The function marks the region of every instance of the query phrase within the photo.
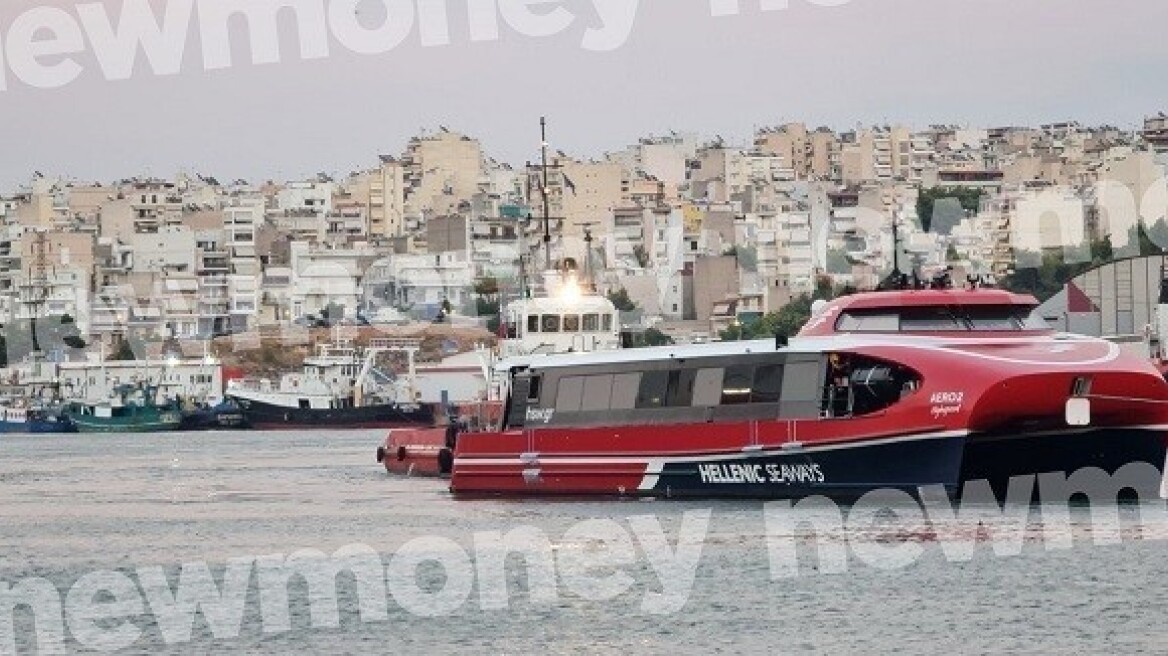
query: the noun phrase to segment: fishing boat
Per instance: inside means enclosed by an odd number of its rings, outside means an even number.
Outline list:
[[[0,403],[0,433],[46,434],[51,433],[69,433],[76,432],[77,428],[68,416],[62,413],[59,409],[37,404],[30,405],[26,400],[11,401]]]
[[[183,407],[182,412],[181,430],[203,431],[210,430],[234,430],[247,428],[247,424],[239,405],[231,400],[225,400],[219,403],[212,405],[205,404],[192,407]]]
[[[100,402],[72,402],[65,413],[81,433],[138,433],[171,431],[178,429],[182,421],[182,410],[174,400],[159,399],[157,385],[119,385],[114,399]]]
[[[430,426],[433,421],[433,413],[430,407],[417,402],[412,385],[416,353],[421,347],[419,339],[380,338],[371,340],[368,346],[359,350],[348,341],[340,340],[320,345],[317,354],[303,360],[303,371],[284,374],[277,384],[265,379],[234,380],[229,383],[225,394],[228,399],[237,404],[247,425],[259,429],[320,427],[329,428],[386,428],[406,426]],[[379,354],[395,352],[407,354],[409,372],[404,376],[395,376],[379,371],[375,365]]]
[[[972,283],[963,288],[913,288],[861,293],[817,305],[810,320],[790,343],[782,339],[513,358],[499,362],[505,407],[501,421],[490,429],[452,434],[451,489],[455,494],[672,496],[786,498],[816,495],[852,499],[874,489],[916,490],[937,484],[956,496],[968,481],[986,480],[1000,494],[1013,477],[1094,467],[1112,474],[1133,461],[1164,465],[1168,430],[1168,385],[1152,364],[1102,339],[1053,332],[1036,312],[1037,299]]]

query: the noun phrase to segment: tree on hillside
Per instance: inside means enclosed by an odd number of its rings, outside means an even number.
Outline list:
[[[829,279],[825,278],[818,282],[815,294],[803,294],[793,299],[776,312],[769,313],[754,321],[735,324],[728,329],[719,333],[722,341],[732,341],[740,339],[758,339],[779,336],[787,338],[795,336],[811,317],[811,307],[815,300],[828,300],[854,292],[849,288],[832,288]]]

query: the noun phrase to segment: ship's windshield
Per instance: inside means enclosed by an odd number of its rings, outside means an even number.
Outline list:
[[[1010,305],[988,305],[984,306],[928,306],[844,311],[836,322],[837,332],[957,332],[966,331],[989,332],[1029,331],[1048,330],[1048,326],[1034,308]]]

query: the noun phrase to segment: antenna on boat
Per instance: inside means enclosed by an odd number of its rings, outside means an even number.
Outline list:
[[[892,238],[893,262],[894,266],[892,274],[898,281],[902,274],[899,268],[899,239],[898,222],[895,216],[893,217],[892,224]]]
[[[591,227],[596,222],[580,222],[584,232],[585,252],[584,271],[585,269],[585,282],[589,292],[593,292],[595,288],[592,270],[592,248],[593,236],[591,231]]]
[[[541,154],[542,158],[541,169],[541,191],[543,206],[543,212],[544,234],[543,238],[545,250],[545,269],[552,269],[550,223],[550,203],[548,187],[549,183],[548,174],[548,145],[546,133],[546,118],[541,116],[540,120],[541,132]]]

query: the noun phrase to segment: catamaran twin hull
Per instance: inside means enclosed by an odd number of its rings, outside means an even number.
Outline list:
[[[1001,494],[1012,476],[1060,472],[1069,475],[1087,466],[1113,473],[1132,461],[1164,464],[1168,432],[1168,385],[1151,365],[1102,340],[1071,336],[1029,335],[980,339],[936,337],[852,336],[801,338],[789,349],[762,342],[685,347],[593,357],[552,357],[515,375],[505,431],[459,435],[451,486],[456,493],[683,496],[786,498],[817,494],[845,498],[884,488],[908,490],[938,484],[957,494],[965,481],[985,479]]]

